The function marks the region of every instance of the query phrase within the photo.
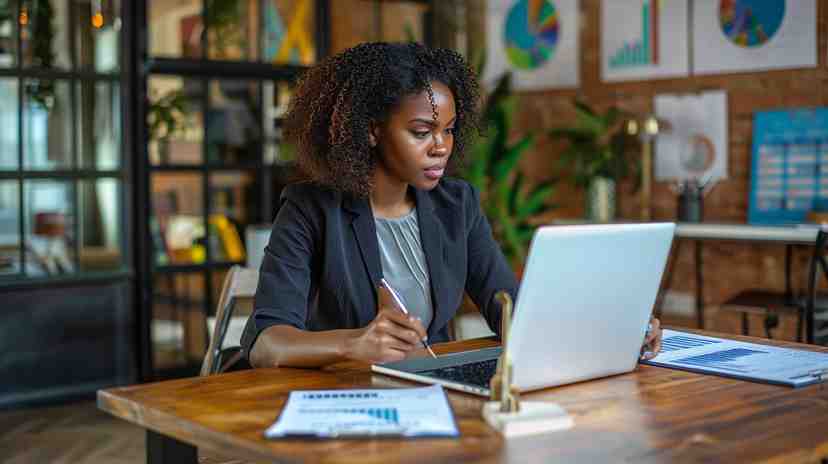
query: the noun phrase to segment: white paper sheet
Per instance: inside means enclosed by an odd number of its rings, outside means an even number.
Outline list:
[[[705,184],[727,178],[728,154],[728,128],[727,95],[725,91],[704,91],[698,94],[659,94],[654,99],[655,112],[658,118],[668,121],[671,127],[656,138],[655,178],[659,181],[676,181],[693,179]]]
[[[426,387],[402,389],[316,390],[292,391],[277,421],[265,431],[266,438],[306,437],[325,438],[374,436],[435,437],[457,437],[459,433],[445,393],[440,385]]]
[[[823,377],[828,377],[828,353],[815,352],[750,343],[664,329],[662,349],[657,357],[644,363],[664,367],[675,368],[763,382],[798,387],[821,382]]]

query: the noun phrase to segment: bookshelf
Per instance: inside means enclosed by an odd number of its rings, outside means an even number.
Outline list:
[[[247,254],[243,244],[246,228],[272,222],[282,182],[291,177],[292,161],[290,148],[282,145],[281,121],[297,77],[321,58],[364,41],[416,39],[431,43],[434,2],[426,0],[400,1],[362,0],[144,0],[138,4],[147,32],[140,86],[143,151],[138,202],[149,206],[150,214],[140,226],[142,261],[139,265],[141,296],[139,340],[143,342],[141,369],[144,380],[196,373],[206,348],[206,319],[212,316],[226,270],[234,264],[244,264]]]
[[[327,1],[313,0],[280,1],[272,0],[154,0],[141,2],[148,33],[141,81],[143,130],[143,186],[139,201],[148,206],[149,214],[142,230],[145,270],[140,338],[148,341],[142,355],[142,377],[147,380],[195,374],[208,344],[207,319],[213,314],[225,273],[230,266],[247,262],[243,241],[246,227],[272,221],[279,180],[293,165],[280,157],[281,118],[295,78],[326,51]],[[289,54],[275,61],[268,58],[273,51],[272,36],[266,34],[276,13],[282,16],[286,26],[304,3],[311,7],[302,13],[302,26],[311,31],[298,56]]]

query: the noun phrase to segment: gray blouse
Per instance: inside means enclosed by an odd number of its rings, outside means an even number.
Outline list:
[[[398,293],[412,316],[420,318],[425,329],[427,330],[433,318],[433,308],[431,298],[429,274],[420,238],[420,231],[415,207],[411,212],[400,218],[375,218],[376,228],[383,275],[388,282]]]

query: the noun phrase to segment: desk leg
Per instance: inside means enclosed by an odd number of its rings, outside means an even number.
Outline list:
[[[146,439],[147,464],[170,464],[174,463],[189,464],[197,464],[197,447],[190,445],[148,429]]]
[[[699,329],[704,329],[705,322],[704,319],[704,302],[703,279],[702,245],[701,240],[696,240],[694,244],[695,258],[696,302],[697,325]]]
[[[681,249],[681,239],[674,239],[671,246],[671,250],[669,254],[665,272],[662,278],[662,282],[659,289],[654,306],[655,317],[660,318],[663,307],[663,303],[666,292],[671,288],[672,284],[674,271],[677,260],[678,261]]]

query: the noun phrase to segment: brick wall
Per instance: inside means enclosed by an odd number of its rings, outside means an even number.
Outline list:
[[[729,154],[728,179],[719,183],[705,199],[704,220],[711,222],[747,222],[747,213],[753,112],[778,108],[828,106],[828,70],[826,65],[828,8],[828,0],[818,0],[818,68],[734,74],[611,84],[602,83],[600,73],[600,0],[581,0],[581,88],[574,90],[522,93],[520,128],[540,129],[569,124],[573,116],[571,101],[576,94],[602,109],[613,104],[637,113],[652,112],[653,97],[660,93],[684,93],[710,89],[724,89],[728,95]],[[784,247],[714,242],[705,242],[703,254],[705,269],[705,303],[715,305],[743,289],[757,286],[780,290],[784,288]],[[525,161],[523,167],[527,175],[539,178],[550,176],[556,169],[555,157],[561,147],[541,136],[536,148]],[[688,242],[679,251],[671,289],[691,293],[694,289],[692,248]],[[554,200],[561,205],[550,217],[580,217],[583,213],[583,194],[568,183],[562,183]],[[655,183],[653,187],[653,216],[655,220],[676,220],[676,197],[667,183]],[[619,190],[619,211],[622,218],[637,218],[639,203],[630,183],[626,182]],[[794,288],[804,288],[807,265],[807,249],[797,249],[794,256]]]

